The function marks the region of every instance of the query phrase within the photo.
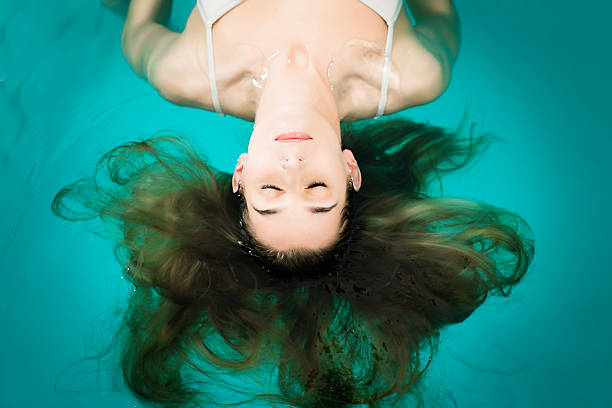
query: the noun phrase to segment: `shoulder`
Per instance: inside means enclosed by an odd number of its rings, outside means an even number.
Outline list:
[[[198,11],[195,7],[184,30],[171,45],[161,53],[151,66],[148,78],[153,87],[166,99],[176,104],[214,111],[209,73],[206,30]],[[258,67],[261,59],[260,53],[254,52],[250,47],[227,45],[222,38],[215,41],[215,80],[223,112],[247,120],[252,120],[254,114],[253,101],[252,73],[253,67]]]
[[[210,94],[210,89],[207,72],[201,68],[194,51],[180,37],[173,45],[169,47],[152,62],[148,68],[147,77],[152,86],[158,91],[161,96],[173,103],[207,109],[212,105]]]
[[[411,107],[428,103],[438,98],[447,88],[450,78],[450,67],[445,67],[444,61],[436,55],[435,49],[426,47],[426,38],[421,38],[419,33],[414,30],[406,13],[401,13],[394,28],[391,60],[385,114],[394,113]],[[381,94],[384,62],[384,41],[379,44],[357,40],[348,42],[339,56],[335,58],[335,63],[331,71],[330,82],[334,87],[340,116],[343,121],[352,121],[371,118],[376,114]]]
[[[389,113],[401,110],[413,106],[422,105],[430,102],[442,95],[448,86],[450,79],[450,72],[451,68],[438,53],[434,45],[429,43],[428,38],[415,29],[406,13],[402,13],[399,17],[395,27],[392,57],[392,80],[390,84],[390,92],[388,106]]]
[[[206,49],[206,39],[204,30],[197,23],[192,13],[183,32],[176,36],[175,40],[158,53],[148,66],[147,77],[152,86],[159,92],[161,96],[176,104],[184,105],[212,110],[212,101],[208,76],[206,56],[202,50]]]

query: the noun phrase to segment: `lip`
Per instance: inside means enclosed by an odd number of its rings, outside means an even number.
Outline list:
[[[285,143],[295,143],[307,141],[312,139],[312,137],[306,133],[302,132],[290,132],[288,133],[284,133],[277,136],[274,140],[278,142]]]

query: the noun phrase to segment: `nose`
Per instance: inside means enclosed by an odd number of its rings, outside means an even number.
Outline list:
[[[282,159],[281,164],[283,168],[293,168],[302,166],[304,164],[304,160],[302,157],[293,155],[291,156],[287,156]]]

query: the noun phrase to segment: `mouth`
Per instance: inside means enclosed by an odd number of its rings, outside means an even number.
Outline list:
[[[305,133],[301,132],[292,132],[288,133],[284,133],[277,136],[274,140],[278,142],[285,143],[294,143],[307,141],[312,140],[311,136]]]

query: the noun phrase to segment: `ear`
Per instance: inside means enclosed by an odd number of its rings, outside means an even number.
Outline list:
[[[242,174],[244,169],[244,165],[248,156],[248,153],[244,153],[239,156],[235,169],[233,173],[232,182],[232,189],[234,193],[237,193],[239,189],[242,178]]]
[[[351,178],[354,190],[359,191],[362,182],[362,178],[360,170],[356,160],[353,154],[350,150],[346,149],[342,152],[345,158],[347,166],[348,172],[348,176]]]

